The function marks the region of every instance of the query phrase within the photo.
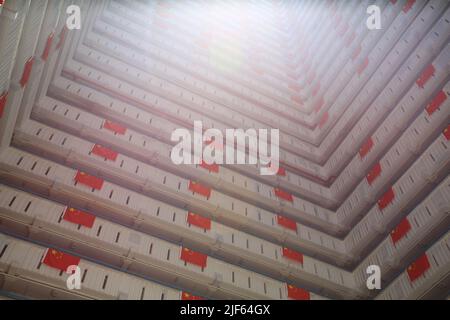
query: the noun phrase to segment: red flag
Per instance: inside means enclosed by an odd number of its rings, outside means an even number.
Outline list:
[[[283,216],[277,215],[277,221],[278,225],[282,226],[286,228],[297,232],[297,224],[295,221]]]
[[[408,0],[404,6],[402,10],[403,10],[404,13],[407,13],[413,6],[415,2],[415,0]]]
[[[408,233],[411,228],[411,226],[406,216],[396,227],[391,233],[390,235],[393,243],[394,245],[400,240]]]
[[[430,264],[427,256],[425,252],[421,257],[420,257],[407,268],[407,272],[410,280],[412,282],[419,278],[420,277],[430,268]]]
[[[327,121],[329,117],[329,116],[328,112],[325,112],[319,122],[319,128],[322,128],[325,124]]]
[[[100,190],[102,188],[103,184],[103,180],[97,177],[93,176],[81,171],[78,171],[75,177],[76,182],[81,184],[86,185],[94,189]]]
[[[368,153],[369,153],[372,148],[374,144],[372,139],[373,138],[369,137],[366,142],[362,145],[359,151],[360,156],[362,160]]]
[[[434,74],[435,73],[435,69],[433,65],[431,63],[422,73],[420,77],[417,79],[416,83],[420,88],[424,88],[425,85]]]
[[[53,32],[48,36],[45,47],[43,51],[43,53],[41,57],[43,61],[46,61],[49,55],[52,43],[53,43],[54,34]]]
[[[286,258],[300,263],[303,264],[303,254],[300,253],[291,249],[284,247],[283,246],[282,256]]]
[[[448,127],[443,131],[443,134],[447,140],[450,140],[450,125],[446,126]]]
[[[310,293],[307,291],[301,288],[295,287],[291,285],[287,285],[288,297],[289,298],[296,300],[310,300]]]
[[[358,75],[361,75],[368,65],[369,63],[368,57],[366,57],[362,63],[360,65],[357,70]]]
[[[205,186],[197,182],[190,180],[188,189],[192,191],[192,192],[197,193],[206,197],[209,198],[211,194],[211,188]]]
[[[201,167],[211,172],[218,173],[219,171],[219,165],[215,163],[211,164],[207,164],[206,162],[202,160],[200,167]]]
[[[392,187],[390,187],[388,191],[386,191],[378,201],[378,206],[380,210],[383,210],[385,208],[394,200],[395,196],[394,192]]]
[[[54,268],[58,269],[62,271],[66,271],[69,266],[73,265],[78,266],[79,262],[80,262],[80,258],[79,258],[50,248],[46,250],[42,263],[53,268]]]
[[[274,188],[274,192],[277,197],[290,202],[293,202],[293,196],[289,193],[285,191],[280,189],[281,188]]]
[[[91,152],[96,155],[103,158],[114,161],[116,161],[118,153],[112,150],[102,146],[102,145],[97,144],[93,146]]]
[[[181,296],[181,300],[205,300],[202,297],[196,296],[183,291]]]
[[[207,218],[191,212],[188,212],[187,219],[187,223],[198,227],[203,229],[210,230],[211,228],[211,220]]]
[[[116,134],[124,135],[127,129],[123,126],[117,123],[112,122],[108,120],[105,120],[103,126],[104,128],[114,132]]]
[[[286,176],[286,173],[285,168],[281,167],[280,166],[277,172],[277,175],[282,176]]]
[[[291,100],[294,102],[298,104],[302,104],[303,103],[301,97],[297,95],[293,95],[292,97],[291,95]]]
[[[187,263],[193,264],[202,267],[200,268],[205,268],[207,264],[207,255],[197,252],[191,250],[187,248],[181,247],[181,252],[180,259],[186,262]]]
[[[0,118],[2,118],[3,114],[6,104],[8,94],[7,92],[3,94],[0,97]]]
[[[93,225],[96,217],[95,216],[85,212],[72,208],[66,208],[63,217],[64,220],[77,224],[82,225],[88,228],[92,228]]]
[[[34,61],[34,57],[30,57],[25,64],[24,67],[22,76],[19,82],[22,88],[26,85],[29,79],[32,69]]]
[[[433,114],[444,102],[447,98],[447,96],[446,94],[442,89],[429,104],[426,108],[426,110],[428,114],[429,115]]]
[[[382,171],[381,165],[378,161],[378,163],[374,165],[370,172],[367,174],[366,178],[369,185],[372,185],[373,181],[380,175]]]

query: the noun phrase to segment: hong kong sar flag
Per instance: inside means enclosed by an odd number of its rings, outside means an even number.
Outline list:
[[[66,271],[69,266],[73,265],[78,266],[79,262],[80,262],[80,258],[61,252],[50,248],[46,250],[42,263],[50,267],[61,270],[62,271]]]

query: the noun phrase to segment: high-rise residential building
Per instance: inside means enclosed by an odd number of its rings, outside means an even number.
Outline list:
[[[247,0],[243,1],[201,0],[10,0],[0,1],[0,296],[5,299],[298,299],[448,299],[450,295],[450,98],[450,2],[446,0],[305,0],[291,1]]]

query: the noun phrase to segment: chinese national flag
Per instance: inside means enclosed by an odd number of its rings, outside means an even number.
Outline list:
[[[101,179],[81,171],[78,171],[75,177],[76,182],[81,184],[86,185],[94,189],[100,190],[102,188],[103,184],[104,181]]]
[[[43,61],[46,61],[49,55],[52,43],[53,43],[54,34],[53,32],[48,36],[44,50],[41,57]]]
[[[117,123],[112,122],[106,119],[103,125],[104,128],[109,130],[115,133],[116,134],[124,135],[127,129],[123,126]]]
[[[277,175],[282,176],[286,176],[286,173],[285,168],[281,167],[280,166],[277,172]]]
[[[290,202],[293,202],[293,196],[289,193],[285,191],[278,188],[274,188],[275,195],[279,198]]]
[[[54,268],[58,269],[62,271],[66,271],[69,266],[73,265],[78,266],[79,262],[80,262],[80,258],[79,258],[50,248],[46,250],[42,263],[53,268]]]
[[[429,115],[433,114],[444,102],[447,98],[447,96],[446,94],[442,89],[429,104],[426,108],[426,110],[428,114]]]
[[[359,153],[362,160],[368,153],[369,153],[372,148],[374,144],[372,139],[370,136],[367,141],[362,145],[359,151]]]
[[[95,144],[93,147],[91,152],[94,154],[109,160],[115,161],[118,155],[118,153],[98,144]]]
[[[288,298],[290,298],[296,300],[310,300],[310,294],[309,292],[305,290],[291,285],[287,285]]]
[[[187,219],[188,224],[190,224],[198,227],[203,229],[210,230],[211,228],[211,220],[207,218],[191,212],[188,212]]]
[[[201,167],[211,172],[218,173],[219,171],[219,165],[215,163],[211,164],[207,164],[206,162],[202,160],[200,167]]]
[[[283,257],[287,258],[291,260],[296,261],[302,264],[303,264],[303,254],[300,253],[294,250],[284,247],[283,248],[282,253]]]
[[[394,192],[392,187],[390,187],[388,191],[386,191],[378,201],[378,206],[380,210],[382,210],[384,209],[394,200],[395,196]]]
[[[189,187],[188,187],[192,192],[197,193],[206,197],[209,198],[211,194],[211,188],[205,186],[197,182],[191,180],[189,183]]]
[[[0,119],[3,115],[4,109],[6,105],[7,97],[8,93],[5,93],[0,96]]]
[[[427,256],[425,252],[421,257],[420,257],[407,268],[407,272],[410,280],[412,282],[419,278],[420,277],[430,268],[430,264]]]
[[[29,79],[32,69],[34,61],[34,57],[30,57],[25,64],[22,76],[20,80],[20,84],[22,88],[26,85]]]
[[[291,96],[291,100],[296,103],[298,104],[302,104],[303,102],[300,96],[296,95],[292,95],[294,96]]]
[[[407,218],[405,217],[396,227],[391,233],[390,235],[393,243],[394,245],[400,240],[408,233],[411,228],[411,226]]]
[[[85,212],[72,208],[66,208],[63,217],[64,220],[77,224],[82,225],[88,228],[92,228],[93,225],[95,220],[95,216]]]
[[[293,220],[290,219],[283,216],[277,215],[277,223],[282,226],[286,228],[297,232],[297,223]]]
[[[431,63],[422,73],[418,80],[417,78],[416,84],[421,88],[424,88],[425,85],[428,81],[434,74],[435,73],[435,69],[433,65]]]
[[[448,127],[443,131],[443,134],[447,140],[450,140],[450,125],[446,126]]]
[[[369,185],[373,185],[372,184],[381,173],[382,171],[381,165],[378,161],[378,163],[374,165],[374,166],[371,170],[367,175],[366,178]]]
[[[181,247],[181,252],[180,259],[186,262],[187,263],[193,264],[202,267],[200,268],[205,268],[207,264],[207,255],[197,252],[191,250],[187,248]]]
[[[189,293],[183,291],[181,296],[181,300],[205,300],[202,297],[196,296]]]
[[[319,122],[319,128],[322,128],[325,124],[327,121],[329,117],[329,116],[328,112],[325,112]]]

